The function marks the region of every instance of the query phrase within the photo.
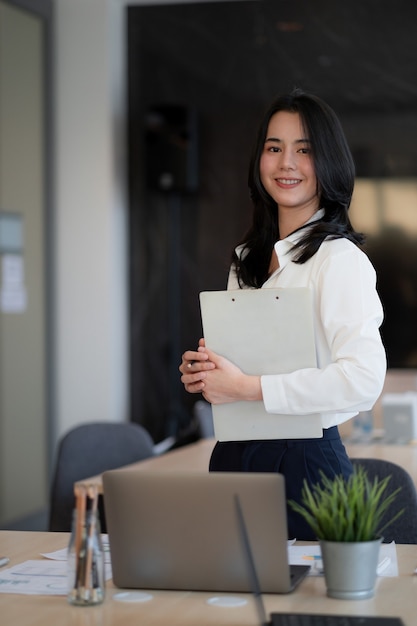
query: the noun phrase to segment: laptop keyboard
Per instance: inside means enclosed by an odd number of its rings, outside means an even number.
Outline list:
[[[362,616],[330,615],[297,614],[293,613],[283,614],[285,613],[273,613],[271,616],[271,622],[272,626],[403,626],[403,621],[399,618]]]
[[[347,618],[342,616],[330,616],[308,615],[287,615],[279,616],[279,620],[274,620],[274,626],[350,626],[354,623]]]

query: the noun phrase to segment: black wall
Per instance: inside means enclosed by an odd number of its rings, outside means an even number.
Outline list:
[[[415,43],[417,6],[414,2],[379,0],[353,0],[343,6],[332,1],[258,1],[134,7],[128,8],[129,140],[131,345],[132,420],[143,423],[157,440],[188,428],[195,399],[182,391],[178,369],[182,351],[196,345],[201,334],[198,291],[225,288],[231,250],[246,231],[250,214],[250,204],[247,187],[247,163],[257,124],[263,110],[276,93],[288,91],[295,85],[320,95],[334,107],[342,119],[361,176],[417,177],[417,53]],[[387,313],[383,331],[390,367],[417,367],[417,337],[414,329],[417,310],[416,240],[406,232],[397,237],[385,230],[379,238],[369,238],[368,251],[378,271],[380,292]],[[397,277],[406,275],[407,299],[400,297]]]

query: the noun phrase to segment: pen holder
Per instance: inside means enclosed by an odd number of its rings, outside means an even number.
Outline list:
[[[67,574],[68,586],[68,603],[75,605],[84,606],[100,604],[104,600],[105,592],[104,567],[104,557],[100,533],[99,519],[96,510],[85,510],[81,507],[77,507],[73,514],[72,532],[68,548]]]

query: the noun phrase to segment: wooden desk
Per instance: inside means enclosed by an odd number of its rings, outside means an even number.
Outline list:
[[[87,608],[70,606],[64,596],[29,596],[9,594],[0,594],[0,620],[6,626],[43,626],[47,624],[65,626],[129,626],[136,623],[152,626],[195,626],[200,623],[209,626],[259,626],[252,598],[247,594],[223,594],[243,597],[248,600],[245,606],[234,608],[224,608],[208,605],[207,600],[215,594],[203,592],[154,591],[152,599],[146,602],[130,604],[117,602],[112,597],[119,591],[108,581],[105,601],[101,606]],[[417,546],[399,546],[397,550],[400,576],[396,578],[378,578],[375,596],[369,600],[345,601],[326,598],[325,585],[323,577],[307,577],[294,593],[285,595],[263,595],[267,612],[278,611],[293,611],[317,613],[347,613],[359,615],[380,615],[401,616],[406,626],[416,626],[415,600],[417,589],[417,576],[412,574],[417,564]],[[0,531],[0,554],[10,556],[12,566],[28,559],[38,559],[41,552],[48,552],[67,546],[68,533],[50,533],[7,531]]]
[[[208,471],[208,466],[211,453],[216,441],[212,439],[202,439],[197,442],[174,450],[160,456],[150,458],[128,466],[139,470],[179,470]],[[404,467],[411,474],[417,486],[417,446],[412,444],[406,445],[393,445],[376,443],[368,444],[353,444],[345,443],[348,453],[352,458],[365,457],[385,459]],[[101,475],[76,482],[76,486],[86,487],[91,484],[97,485],[99,492],[102,492]]]

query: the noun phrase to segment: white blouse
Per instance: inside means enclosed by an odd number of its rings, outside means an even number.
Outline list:
[[[371,409],[381,392],[386,372],[386,357],[379,331],[383,318],[382,306],[377,293],[375,271],[368,258],[355,244],[344,238],[324,240],[316,254],[303,264],[291,262],[291,252],[295,242],[304,234],[301,230],[274,244],[279,263],[279,267],[264,284],[261,288],[292,287],[309,287],[313,292],[314,321],[317,361],[317,368],[300,369],[290,373],[263,375],[261,381],[264,405],[268,413],[300,415],[314,413],[321,413],[323,428],[328,428],[348,420],[359,412]],[[229,273],[228,289],[239,289],[234,266]],[[321,209],[310,221],[314,221],[324,215]],[[241,245],[237,250],[238,255],[243,250]]]

